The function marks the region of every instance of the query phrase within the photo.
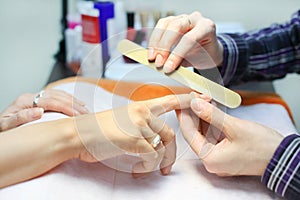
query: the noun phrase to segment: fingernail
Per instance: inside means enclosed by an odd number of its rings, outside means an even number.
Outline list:
[[[170,172],[172,168],[172,166],[167,166],[169,167],[166,167],[162,169],[161,170],[162,175],[168,175]]]
[[[202,104],[200,100],[196,98],[192,99],[191,103],[191,107],[194,111],[199,112],[200,112],[204,109],[203,108]]]
[[[169,73],[173,71],[175,67],[174,66],[174,62],[172,60],[168,60],[165,64],[163,68],[164,73]]]
[[[190,91],[190,95],[193,95],[191,96],[195,98],[202,97],[199,95],[202,95],[194,91],[192,91],[191,93]]]
[[[133,178],[137,179],[145,176],[145,174],[141,173],[132,173]]]
[[[158,67],[162,67],[163,65],[163,59],[162,55],[158,54],[155,61],[155,65]]]
[[[85,106],[85,103],[82,101],[74,98],[78,104],[82,105],[80,106]]]
[[[174,64],[175,63],[171,60],[169,60],[165,63],[164,67],[164,71],[165,73],[169,73],[173,71],[175,67]]]
[[[31,118],[37,118],[41,116],[44,112],[44,109],[42,108],[33,108],[35,109],[30,109],[29,112],[29,116],[30,114]]]
[[[74,117],[75,116],[81,115],[80,114],[77,110],[73,110]]]
[[[151,46],[148,50],[148,60],[152,60],[150,61],[154,60],[154,48],[151,48]]]
[[[208,102],[210,102],[212,98],[209,96],[204,94],[200,94],[199,97]]]
[[[82,106],[82,114],[86,114],[90,112],[89,111],[86,106]]]

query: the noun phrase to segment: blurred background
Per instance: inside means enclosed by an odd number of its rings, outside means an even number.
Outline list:
[[[2,110],[21,94],[28,92],[32,93],[40,91],[47,84],[55,62],[54,55],[59,51],[59,43],[62,37],[60,20],[61,18],[62,0],[56,0],[46,1],[36,0],[20,1],[0,0],[0,59],[0,89],[1,95],[0,106],[0,110]],[[231,0],[153,0],[149,1],[139,0],[123,0],[126,9],[134,10],[157,9],[165,13],[172,12],[176,14],[189,13],[193,11],[199,11],[205,16],[211,19],[221,25],[224,23],[238,25],[236,27],[244,29],[245,31],[264,27],[276,22],[283,22],[288,20],[293,12],[300,8],[300,0],[253,0],[249,1]],[[300,125],[300,103],[299,105],[300,94],[297,88],[300,81],[300,75],[292,74],[281,80],[273,82],[276,92],[281,95],[291,108],[299,131]],[[76,12],[76,0],[69,0],[69,13]]]

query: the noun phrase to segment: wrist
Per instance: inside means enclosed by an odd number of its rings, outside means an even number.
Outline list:
[[[253,169],[253,173],[252,175],[262,176],[264,173],[266,169],[268,164],[272,158],[276,150],[280,144],[283,139],[283,137],[276,132],[273,132],[273,136],[266,141],[267,140],[261,141],[259,141],[255,142],[259,145],[259,149],[258,147],[255,152],[253,149],[253,153],[257,152],[255,153],[257,154],[252,156],[256,158],[251,162],[254,164]]]
[[[58,156],[59,157],[63,156],[63,161],[69,160],[77,157],[78,153],[82,147],[81,148],[82,145],[80,141],[80,139],[77,133],[76,128],[74,124],[74,118],[66,118],[57,121],[53,121],[53,123],[55,124],[47,126],[56,129],[56,130],[51,131],[54,133],[58,133],[60,135],[56,145],[54,151]],[[59,129],[58,131],[57,129],[58,127]]]
[[[114,148],[116,148],[110,141],[107,137],[107,135],[112,134],[110,130],[114,128],[109,124],[109,119],[114,118],[111,116],[107,117],[107,113],[111,113],[109,111],[105,111],[105,112],[83,115],[74,118],[73,124],[75,135],[76,136],[74,142],[75,146],[75,157],[87,162],[92,162],[101,161],[115,156]]]

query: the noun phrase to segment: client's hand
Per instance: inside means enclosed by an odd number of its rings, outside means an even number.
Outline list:
[[[191,100],[196,95],[195,93],[182,95],[171,95],[159,98],[143,101],[135,102],[127,106],[113,109],[96,114],[93,120],[90,115],[80,116],[76,118],[76,124],[83,147],[79,153],[79,158],[88,162],[102,161],[106,159],[121,155],[136,155],[141,159],[134,166],[132,170],[133,175],[151,172],[159,165],[162,174],[169,174],[172,166],[176,158],[176,149],[175,136],[174,132],[165,122],[158,118],[162,114],[175,109],[184,109],[189,107]]]
[[[193,150],[202,161],[207,170],[212,173],[222,176],[243,175],[263,175],[269,161],[282,140],[282,136],[280,135],[274,130],[256,123],[239,119],[232,116],[228,115],[203,99],[196,98],[191,101],[191,109],[182,110],[177,112],[183,133],[185,138]],[[209,128],[205,130],[199,125],[204,125]]]
[[[45,111],[51,111],[60,112],[65,114],[69,116],[74,116],[88,113],[88,111],[85,107],[83,103],[76,99],[71,95],[63,91],[50,89],[41,92],[37,94],[24,94],[19,97],[0,114],[0,131],[4,131],[35,120],[39,119]]]

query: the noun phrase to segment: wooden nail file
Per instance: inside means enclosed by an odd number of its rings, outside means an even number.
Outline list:
[[[169,74],[165,74],[161,68],[157,68],[154,63],[148,61],[148,53],[146,49],[139,45],[135,43],[125,39],[120,41],[117,48],[124,55],[142,64],[147,66],[156,71],[163,74],[200,93],[206,94],[216,101],[230,108],[234,108],[238,107],[241,103],[241,99],[240,95],[233,91],[198,74],[184,67],[180,66],[173,72]]]

